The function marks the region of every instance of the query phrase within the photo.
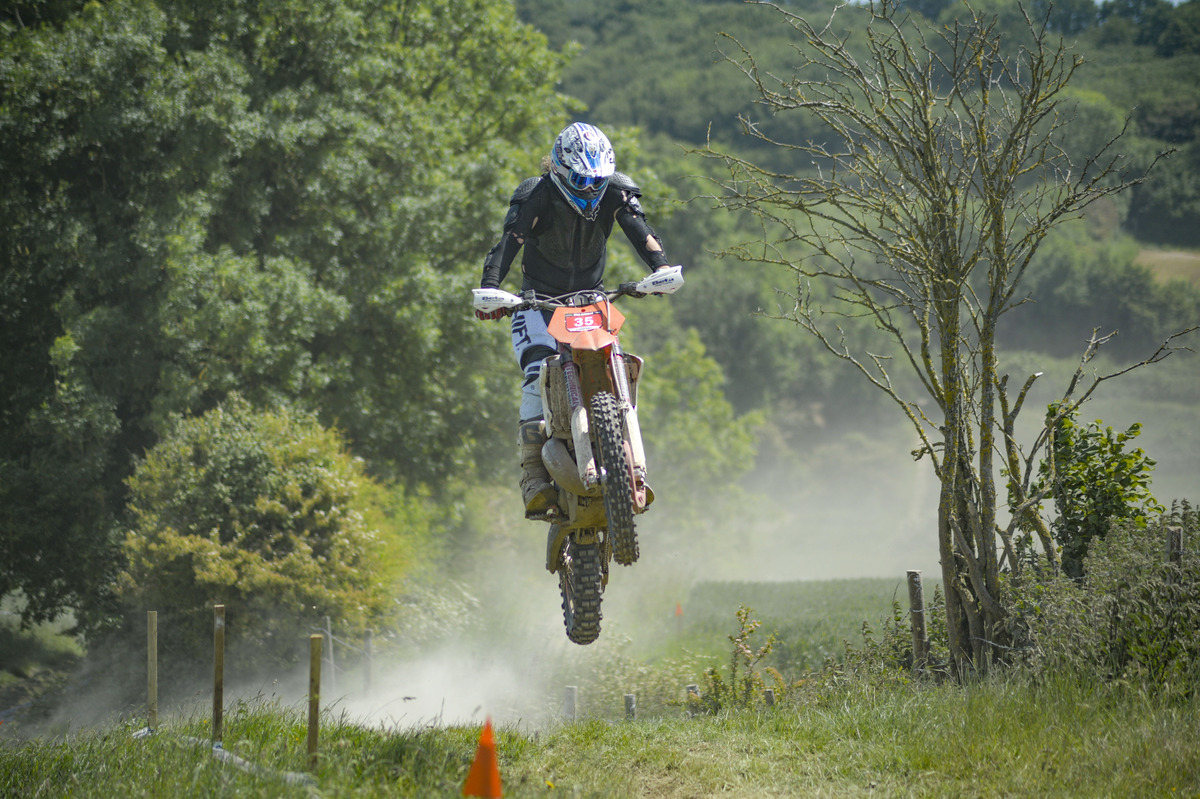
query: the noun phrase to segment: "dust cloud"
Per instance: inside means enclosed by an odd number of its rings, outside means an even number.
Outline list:
[[[711,581],[797,581],[902,576],[909,568],[939,575],[936,535],[937,485],[928,461],[912,461],[913,436],[900,426],[868,439],[851,432],[831,436],[787,467],[775,464],[751,474],[742,490],[725,497],[687,497],[661,492],[654,507],[639,522],[642,557],[633,567],[614,566],[603,603],[603,631],[598,642],[581,648],[565,640],[557,578],[545,570],[545,524],[522,521],[515,487],[496,512],[505,517],[455,560],[453,579],[466,599],[453,625],[418,611],[409,624],[431,628],[424,637],[402,629],[395,640],[380,639],[369,677],[358,652],[335,642],[336,672],[324,680],[322,698],[324,712],[358,723],[390,729],[477,725],[490,717],[496,724],[538,731],[565,718],[564,687],[603,675],[617,654],[671,632],[674,608],[696,584]],[[1082,420],[1098,418],[1120,430],[1137,421],[1145,425],[1135,443],[1159,461],[1152,488],[1164,505],[1176,498],[1200,499],[1200,410],[1185,388],[1195,383],[1196,358],[1163,364],[1156,379],[1168,387],[1149,396],[1132,384],[1106,391],[1086,407]],[[135,720],[145,710],[142,700],[129,700],[129,685],[108,688],[101,673],[87,675],[43,728],[52,732],[92,725],[104,718]],[[304,712],[307,688],[306,667],[266,680],[242,677],[233,652],[227,659],[227,703],[269,701]],[[161,699],[164,717],[204,718],[211,710],[211,663],[192,664],[196,681]],[[1028,401],[1019,437],[1027,443],[1040,425],[1046,404],[1063,384],[1062,375],[1049,374]],[[124,653],[129,664],[145,663],[143,651]],[[581,693],[579,712],[585,715],[593,698]],[[1021,364],[1015,375],[1038,368],[1038,364]],[[135,675],[131,682],[137,691],[145,677]]]
[[[475,597],[472,622],[457,636],[377,667],[371,692],[348,689],[333,702],[336,709],[369,724],[406,728],[435,724],[479,724],[487,716],[499,723],[538,729],[563,718],[563,687],[604,671],[615,653],[670,632],[675,602],[684,601],[693,585],[709,581],[798,581],[902,576],[912,568],[939,577],[936,531],[937,484],[928,460],[913,461],[914,435],[899,424],[868,436],[850,431],[832,435],[787,467],[776,463],[752,473],[742,490],[724,498],[659,495],[656,505],[638,522],[642,556],[634,567],[614,567],[604,598],[603,634],[597,643],[582,648],[565,640],[556,577],[544,570],[545,525],[518,521],[501,535],[501,543],[477,552],[464,573],[467,590]],[[1081,419],[1101,418],[1121,430],[1138,420],[1145,424],[1143,436],[1134,442],[1159,460],[1153,488],[1164,505],[1177,497],[1197,498],[1200,470],[1195,404],[1115,386],[1085,407]],[[1065,384],[1060,375],[1051,375],[1030,397],[1018,437],[1028,443],[1041,424],[1045,406]],[[1157,381],[1191,381],[1195,360],[1163,364]],[[511,515],[519,520],[514,491]],[[580,696],[583,713],[590,698]]]
[[[545,525],[532,523],[516,528],[503,550],[481,552],[468,585],[477,600],[474,623],[455,640],[443,642],[376,668],[370,693],[348,689],[335,708],[364,723],[403,728],[437,724],[479,724],[487,716],[500,723],[537,729],[563,718],[564,686],[604,671],[615,654],[670,633],[675,609],[696,583],[733,580],[792,581],[904,575],[907,569],[937,570],[934,512],[937,491],[926,463],[914,463],[905,450],[893,462],[877,453],[871,465],[856,461],[842,470],[833,467],[789,493],[780,487],[789,482],[779,477],[748,492],[748,506],[722,510],[728,525],[690,523],[680,509],[695,498],[662,496],[638,524],[642,556],[632,568],[613,565],[603,604],[603,631],[598,642],[581,648],[565,639],[556,577],[544,569]]]

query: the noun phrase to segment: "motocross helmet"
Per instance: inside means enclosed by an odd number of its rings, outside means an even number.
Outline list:
[[[611,176],[615,170],[615,156],[611,143],[600,130],[591,125],[583,123],[574,123],[562,131],[555,139],[551,154],[550,177],[571,206],[585,218],[594,219]]]

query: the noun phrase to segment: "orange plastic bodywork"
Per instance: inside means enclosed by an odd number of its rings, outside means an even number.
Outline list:
[[[549,333],[557,340],[577,350],[599,350],[610,345],[617,340],[617,334],[625,319],[622,313],[611,304],[595,304],[579,307],[564,307],[556,309],[547,328]]]

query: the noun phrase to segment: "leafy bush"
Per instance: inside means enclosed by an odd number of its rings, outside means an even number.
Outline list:
[[[1094,541],[1085,561],[1085,577],[1081,584],[1061,576],[1043,576],[1017,590],[1016,612],[1028,625],[1026,664],[1038,674],[1047,675],[1062,671],[1077,672],[1087,679],[1119,682],[1153,693],[1192,696],[1200,685],[1200,550],[1195,539],[1200,532],[1200,512],[1185,502],[1175,506],[1148,529],[1131,520],[1116,522],[1104,538]],[[1185,547],[1178,565],[1167,560],[1164,528],[1171,526],[1181,527]]]
[[[878,632],[867,620],[861,624],[861,644],[845,641],[845,656],[840,659],[828,658],[822,669],[806,682],[808,695],[850,683],[863,685],[908,684],[913,673],[914,658],[911,614],[903,610],[899,600],[893,599],[889,616],[880,621]],[[928,658],[921,672],[939,678],[948,673],[949,649],[944,595],[939,584],[935,584],[931,602],[925,605],[926,634],[929,644]]]
[[[727,636],[733,647],[730,658],[727,678],[723,678],[717,667],[710,667],[704,671],[704,693],[698,698],[689,697],[689,702],[697,701],[707,712],[716,712],[722,709],[749,708],[762,702],[767,687],[763,672],[767,672],[773,679],[774,686],[782,695],[786,690],[786,685],[778,671],[769,668],[761,670],[760,663],[771,653],[776,641],[776,634],[769,634],[762,645],[755,649],[751,647],[750,640],[761,625],[760,621],[751,618],[754,610],[742,604],[737,611],[738,631]]]
[[[292,663],[306,650],[308,634],[328,615],[344,636],[360,632],[383,608],[383,587],[371,573],[379,553],[378,540],[363,520],[365,498],[373,486],[359,461],[346,453],[341,438],[308,415],[286,412],[258,412],[236,397],[201,418],[180,419],[158,445],[151,449],[128,481],[133,522],[122,547],[128,564],[118,580],[117,590],[128,609],[159,610],[160,646],[180,657],[211,652],[213,604],[227,605],[227,644],[239,650],[239,661],[260,667]]]
[[[1060,419],[1055,427],[1049,457],[1041,463],[1038,489],[1049,485],[1058,515],[1049,527],[1062,552],[1062,568],[1070,576],[1077,579],[1084,574],[1084,560],[1092,540],[1103,537],[1113,522],[1125,522],[1144,528],[1149,515],[1163,510],[1149,491],[1150,473],[1156,463],[1139,448],[1126,452],[1126,444],[1140,434],[1141,424],[1135,423],[1124,432],[1118,434],[1110,427],[1102,428],[1099,420],[1085,425],[1079,424],[1076,410]],[[1052,422],[1060,407],[1054,403],[1049,406],[1047,420]]]

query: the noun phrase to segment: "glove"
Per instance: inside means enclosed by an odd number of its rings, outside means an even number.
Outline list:
[[[501,308],[491,312],[486,312],[479,310],[475,310],[476,319],[487,321],[488,320],[498,320],[508,315],[510,310]]]

